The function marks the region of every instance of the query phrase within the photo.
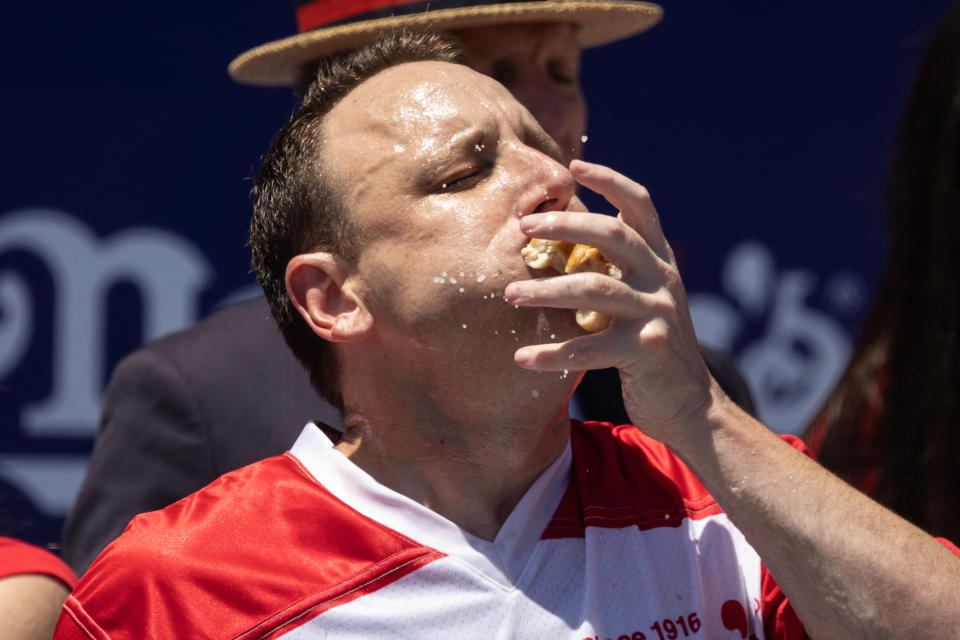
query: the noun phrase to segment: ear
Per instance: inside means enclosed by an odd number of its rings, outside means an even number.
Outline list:
[[[305,321],[315,334],[331,342],[349,342],[362,340],[373,326],[373,318],[361,300],[347,283],[349,269],[341,259],[328,252],[317,252],[295,256],[288,264],[284,275],[288,295]]]

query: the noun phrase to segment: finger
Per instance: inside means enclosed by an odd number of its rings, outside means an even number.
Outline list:
[[[672,303],[667,292],[658,286],[650,292],[638,291],[622,281],[597,273],[579,273],[562,276],[512,282],[506,287],[504,293],[507,302],[516,306],[574,309],[589,309],[620,319],[643,319],[657,313],[663,313]]]
[[[671,252],[662,231],[658,215],[646,188],[623,175],[604,166],[574,159],[570,165],[570,171],[577,182],[601,195],[620,211],[621,218],[642,236],[657,255],[665,261],[671,262]]]
[[[524,216],[520,221],[521,230],[530,237],[558,240],[584,244],[598,248],[607,260],[617,265],[626,273],[642,274],[659,272],[666,265],[651,249],[641,235],[622,221],[609,216],[590,213],[550,212]]]
[[[600,333],[577,337],[561,343],[554,343],[526,346],[517,350],[514,355],[515,361],[522,368],[540,371],[580,371],[609,368],[617,365],[622,356],[618,355],[624,351],[621,341],[607,330]]]

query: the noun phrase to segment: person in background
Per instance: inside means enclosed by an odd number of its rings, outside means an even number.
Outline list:
[[[266,302],[261,298],[223,309],[194,327],[150,343],[124,359],[113,373],[105,395],[97,438],[86,477],[64,531],[64,558],[80,574],[111,540],[120,534],[135,514],[162,508],[210,483],[221,474],[285,450],[309,419],[327,424],[332,438],[343,424],[338,410],[315,395],[305,372],[290,353],[270,319]],[[296,85],[310,79],[318,60],[364,43],[386,30],[408,29],[452,31],[465,46],[470,65],[502,82],[558,142],[565,161],[580,156],[586,124],[586,103],[579,84],[581,49],[619,40],[651,28],[661,17],[660,6],[628,0],[547,0],[487,3],[480,0],[395,3],[315,0],[297,4],[299,34],[246,51],[230,64],[230,74],[239,83],[259,85]],[[626,423],[616,371],[606,370],[589,373],[575,399],[582,417]],[[746,385],[728,356],[708,349],[702,351],[711,372],[731,398],[750,411],[753,405]]]
[[[954,4],[944,16],[929,45],[904,112],[891,163],[886,193],[889,236],[889,251],[882,279],[846,372],[804,437],[821,463],[897,513],[934,535],[960,540],[960,338],[960,4]]]
[[[0,537],[0,640],[49,640],[52,636],[65,599],[76,583],[76,577],[69,567],[58,557],[42,548],[8,537]]]

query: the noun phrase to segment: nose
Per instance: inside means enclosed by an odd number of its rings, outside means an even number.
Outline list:
[[[540,74],[526,74],[525,82],[517,82],[509,88],[519,102],[525,105],[547,133],[561,146],[566,161],[579,157],[582,149],[581,138],[585,130],[586,122],[586,113],[585,102],[578,86],[559,85]]]
[[[517,143],[524,165],[522,174],[526,177],[518,203],[518,214],[522,216],[540,212],[566,209],[576,192],[576,183],[567,167],[537,149]]]

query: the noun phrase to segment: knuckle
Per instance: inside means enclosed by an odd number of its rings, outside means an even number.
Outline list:
[[[623,223],[611,218],[610,224],[608,222],[609,230],[607,234],[613,243],[620,244],[627,242],[630,236],[629,235],[627,229]]]
[[[634,192],[636,199],[645,203],[650,201],[651,199],[650,193],[646,187],[639,184],[635,184]]]
[[[657,316],[673,319],[677,317],[677,306],[676,301],[672,294],[666,290],[662,290],[654,294],[655,306],[658,312]]]
[[[661,272],[664,283],[667,288],[672,288],[679,284],[681,281],[680,275],[676,267],[672,264],[666,263],[662,263]]]
[[[646,323],[641,331],[640,337],[643,349],[649,353],[662,350],[668,348],[669,344],[669,328],[667,324],[663,322],[654,320]]]
[[[588,274],[583,274],[582,285],[582,293],[592,296],[606,297],[613,294],[617,281],[612,278],[599,274],[592,273]]]

